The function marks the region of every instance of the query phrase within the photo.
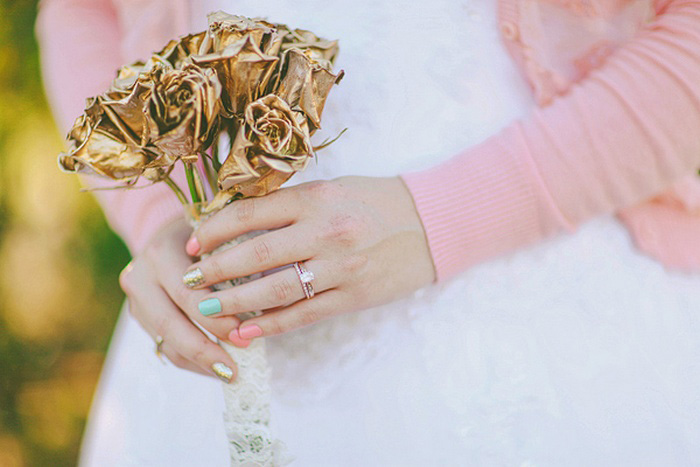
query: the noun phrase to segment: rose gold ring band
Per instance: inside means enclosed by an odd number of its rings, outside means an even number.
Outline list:
[[[312,282],[315,278],[314,274],[310,271],[304,266],[303,262],[294,262],[294,268],[297,273],[303,289],[306,299],[311,299],[315,294]]]

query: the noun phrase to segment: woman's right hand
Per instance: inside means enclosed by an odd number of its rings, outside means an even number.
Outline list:
[[[239,321],[235,316],[207,318],[198,311],[198,303],[210,293],[207,289],[195,291],[188,289],[180,278],[194,260],[185,253],[185,243],[193,231],[183,218],[164,225],[150,240],[141,253],[135,256],[120,275],[120,284],[128,299],[129,310],[155,342],[159,335],[163,339],[160,349],[172,363],[181,368],[218,377],[227,382],[235,380],[236,365],[227,353],[207,336],[196,324],[206,329],[220,339],[227,340],[230,332],[238,327]]]

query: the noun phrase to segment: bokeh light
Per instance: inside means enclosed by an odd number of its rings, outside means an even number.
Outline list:
[[[110,231],[92,195],[81,193],[78,178],[58,172],[56,156],[63,147],[62,138],[54,124],[43,93],[34,28],[38,0],[0,1],[0,466],[71,466],[76,464],[81,436],[110,335],[123,299],[117,280],[119,271],[129,261],[128,253],[122,242]]]

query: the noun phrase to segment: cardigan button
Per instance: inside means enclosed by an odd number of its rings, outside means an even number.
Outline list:
[[[516,40],[518,35],[518,31],[516,26],[513,22],[505,21],[501,23],[501,30],[504,37],[508,40]]]

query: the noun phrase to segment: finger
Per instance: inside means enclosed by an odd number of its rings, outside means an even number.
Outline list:
[[[193,256],[212,251],[218,246],[243,234],[251,231],[275,229],[291,224],[298,216],[299,205],[293,190],[281,189],[266,196],[235,201],[230,204],[214,215],[204,221],[196,230],[187,243],[187,253]]]
[[[312,232],[308,227],[299,224],[266,233],[245,241],[229,249],[216,253],[189,266],[183,281],[192,288],[204,288],[226,280],[243,277],[293,263],[302,259],[314,257],[317,249],[316,244],[311,238]]]
[[[210,293],[205,298],[199,305],[200,312],[212,316],[225,316],[254,311],[287,306],[306,298],[299,275],[292,266],[272,274],[234,287],[226,290]],[[334,267],[332,262],[325,260],[312,260],[304,263],[307,270],[315,275],[311,283],[316,293],[322,292],[336,286],[338,279],[338,269]]]
[[[199,303],[210,294],[210,290],[192,290],[185,286],[181,279],[180,272],[189,265],[189,258],[182,256],[167,263],[161,261],[155,262],[156,275],[161,285],[171,299],[187,317],[220,339],[227,340],[231,330],[236,329],[240,322],[235,316],[229,316],[223,319],[213,319],[199,312]]]
[[[238,331],[239,338],[247,340],[263,336],[271,336],[288,332],[317,322],[342,312],[349,311],[348,300],[344,293],[335,288],[314,296],[312,299],[305,299],[290,306],[266,313],[260,316],[244,321]]]
[[[197,373],[208,376],[212,376],[214,374],[210,371],[206,372],[198,366],[192,363],[187,359],[177,352],[174,346],[167,345],[166,343],[163,343],[161,347],[161,354],[165,356],[171,363],[179,368]]]
[[[177,348],[178,353],[205,372],[211,375],[216,375],[228,382],[235,380],[236,365],[227,353],[218,345],[213,342],[183,316],[179,313],[179,318],[169,321],[167,328],[160,334],[166,342],[169,342]],[[231,373],[227,378],[222,378],[221,374],[216,372],[214,369],[222,365]]]
[[[209,374],[216,374],[214,370],[216,364],[222,364],[230,370],[231,376],[227,382],[235,380],[236,365],[227,353],[218,345],[213,342],[184,315],[170,299],[164,290],[159,287],[144,288],[148,293],[140,293],[130,295],[130,310],[151,336],[161,336],[164,342],[163,347],[169,349],[167,355],[172,362],[182,368],[187,367],[178,356],[182,357],[199,368],[203,372]]]

